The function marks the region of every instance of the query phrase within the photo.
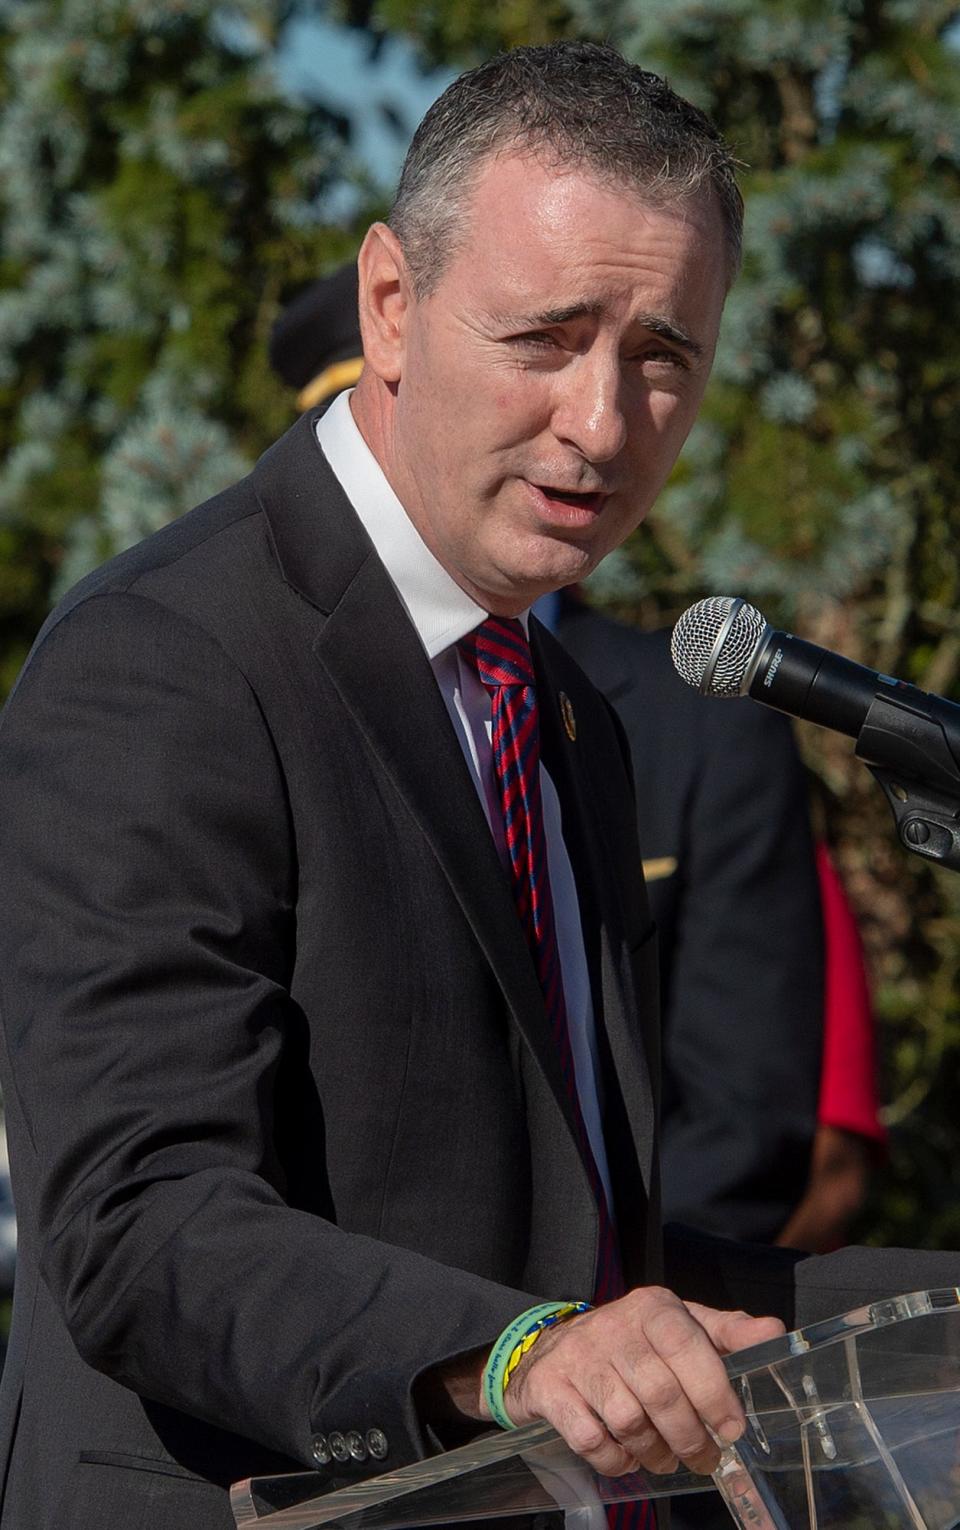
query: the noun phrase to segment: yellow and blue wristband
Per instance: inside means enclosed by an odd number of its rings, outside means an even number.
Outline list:
[[[590,1310],[589,1302],[544,1302],[523,1312],[507,1326],[493,1345],[484,1368],[482,1380],[483,1394],[492,1418],[502,1429],[511,1429],[515,1427],[504,1406],[504,1395],[510,1380],[520,1362],[547,1329]]]

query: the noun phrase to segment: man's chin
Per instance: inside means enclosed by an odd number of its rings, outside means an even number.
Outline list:
[[[497,587],[487,592],[486,601],[490,610],[501,615],[516,614],[532,606],[537,599],[563,588],[579,583],[591,572],[595,564],[592,560],[584,560],[575,565],[546,570],[515,572],[510,576],[497,582]]]
[[[475,562],[468,584],[475,599],[497,615],[514,615],[526,609],[542,596],[585,579],[597,565],[607,550],[606,543],[600,549],[595,538],[532,534],[506,536],[489,542]]]
[[[554,543],[550,549],[551,555],[537,570],[537,576],[542,585],[541,593],[547,593],[582,581],[594,571],[604,554],[594,548],[568,543]]]

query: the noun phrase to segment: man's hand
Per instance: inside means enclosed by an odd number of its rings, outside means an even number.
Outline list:
[[[726,1312],[682,1301],[664,1288],[642,1287],[607,1305],[545,1331],[515,1371],[505,1395],[506,1410],[516,1425],[546,1418],[574,1451],[604,1476],[617,1476],[639,1468],[663,1474],[677,1469],[678,1460],[697,1473],[710,1474],[721,1454],[708,1429],[727,1444],[739,1437],[745,1426],[744,1413],[727,1378],[720,1355],[776,1337],[785,1331],[778,1318],[752,1318],[741,1312]]]

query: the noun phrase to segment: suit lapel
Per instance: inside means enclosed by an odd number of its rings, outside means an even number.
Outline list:
[[[616,898],[613,868],[622,859],[622,848],[611,843],[608,821],[598,806],[598,781],[591,776],[586,760],[593,755],[592,740],[571,737],[568,728],[570,702],[563,687],[572,688],[558,661],[565,656],[536,620],[531,621],[531,641],[537,672],[544,760],[560,796],[565,843],[572,863],[578,892],[597,1031],[609,1046],[616,1084],[622,1096],[634,1149],[646,1191],[650,1193],[654,1154],[655,1115],[652,1085],[645,1046],[638,1046],[636,1010],[651,998],[646,993],[635,993],[627,953],[627,934]],[[620,761],[611,761],[612,768],[620,769]]]
[[[270,522],[277,555],[285,580],[326,615],[314,645],[315,654],[434,853],[503,992],[508,1008],[547,1082],[574,1140],[577,1135],[555,1045],[550,1035],[539,984],[489,828],[425,651],[380,561],[316,443],[314,414],[305,416],[260,462],[255,473],[260,502]]]

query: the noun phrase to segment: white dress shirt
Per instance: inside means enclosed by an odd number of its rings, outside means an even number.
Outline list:
[[[426,651],[506,872],[509,867],[491,740],[492,731],[491,698],[471,665],[462,659],[456,644],[490,615],[457,584],[424,543],[358,429],[349,404],[350,392],[341,393],[317,422],[317,435],[322,451],[369,536]],[[541,783],[548,864],[571,1046],[582,1116],[612,1216],[613,1204],[602,1132],[595,1025],[577,892],[563,837],[560,802],[547,770],[541,765]],[[519,618],[527,629],[528,612]]]

